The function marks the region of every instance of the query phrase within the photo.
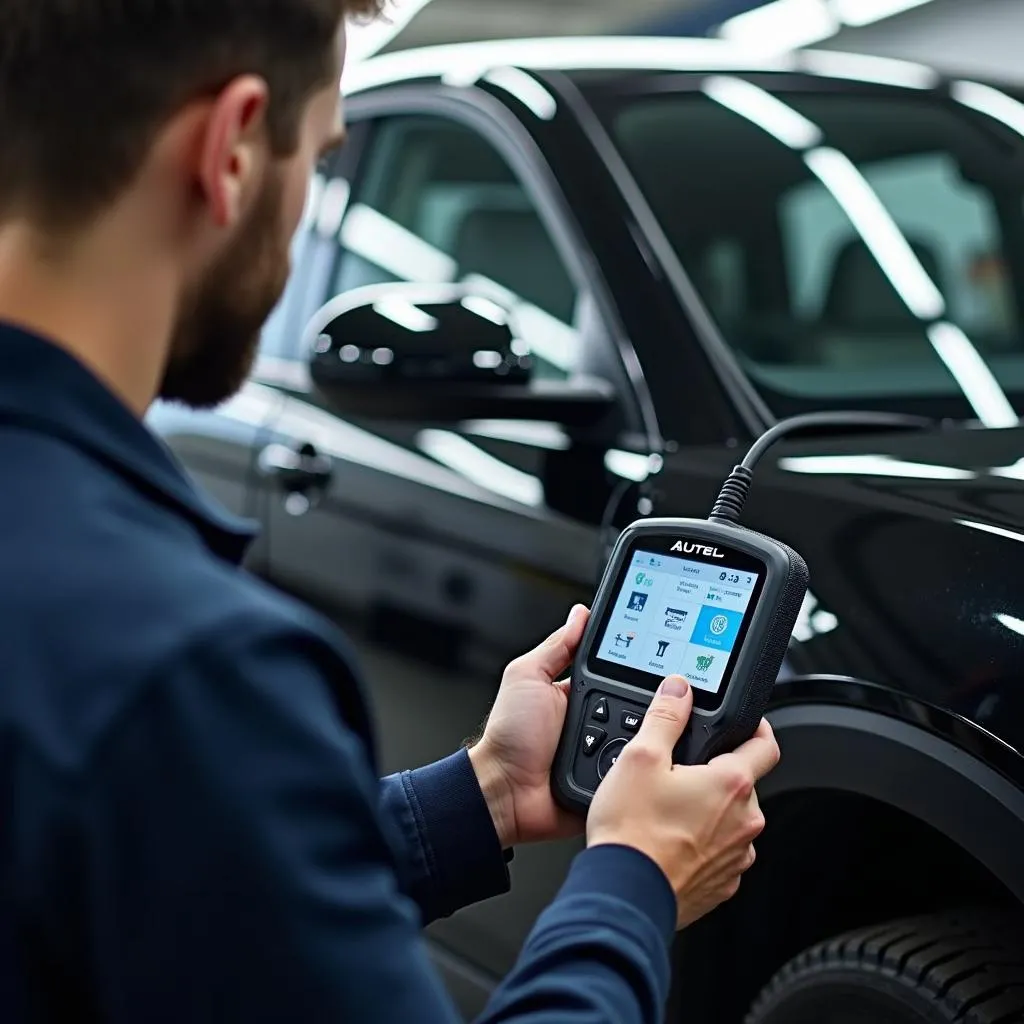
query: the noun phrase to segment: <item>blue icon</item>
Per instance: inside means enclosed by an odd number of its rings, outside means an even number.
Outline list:
[[[697,645],[724,651],[731,651],[736,641],[743,618],[741,613],[723,610],[713,606],[704,606],[701,610],[690,642]]]

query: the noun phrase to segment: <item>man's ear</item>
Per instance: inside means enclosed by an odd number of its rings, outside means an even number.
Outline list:
[[[266,81],[256,76],[240,76],[228,84],[219,94],[209,109],[200,145],[198,173],[200,185],[215,225],[220,228],[229,227],[240,220],[248,203],[257,191],[267,158],[266,117],[269,95]]]

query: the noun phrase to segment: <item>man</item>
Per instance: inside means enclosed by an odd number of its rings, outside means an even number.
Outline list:
[[[377,782],[368,716],[345,646],[328,625],[240,571],[247,531],[201,499],[141,419],[156,396],[209,407],[229,396],[246,377],[261,323],[282,291],[311,168],[324,148],[339,142],[343,15],[371,12],[372,0],[9,0],[0,5],[0,452],[4,475],[0,520],[0,823],[2,1014],[6,1022],[452,1023],[457,1016],[423,949],[420,925],[508,888],[507,850],[583,830],[550,799],[549,770],[567,699],[557,679],[572,659],[587,618],[585,609],[509,669],[480,742],[433,766]],[[690,713],[685,681],[670,679],[599,793],[586,823],[587,845],[484,1016],[486,1021],[634,1022],[659,1020],[669,984],[667,948],[673,933],[735,893],[763,824],[753,787],[779,757],[767,725],[746,747],[705,767],[672,768],[670,755]]]

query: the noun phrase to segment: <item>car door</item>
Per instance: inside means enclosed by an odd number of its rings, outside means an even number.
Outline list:
[[[561,624],[574,601],[589,601],[603,557],[602,530],[632,500],[649,463],[645,453],[572,435],[555,424],[494,419],[449,426],[343,419],[321,404],[308,383],[301,346],[292,362],[274,370],[283,401],[262,456],[263,469],[283,482],[268,510],[270,574],[277,582],[332,611],[356,643],[370,685],[385,771],[413,766],[446,756],[478,730],[495,695],[503,666]],[[314,257],[296,265],[296,276],[317,281],[324,301],[364,285],[396,281],[484,280],[519,308],[538,376],[563,379],[577,371],[589,346],[606,344],[588,280],[566,237],[571,228],[529,174],[528,160],[497,124],[410,101],[410,109],[370,118],[367,147],[351,180],[332,172],[318,188],[330,200],[326,213],[311,216]],[[537,914],[555,893],[578,846],[569,843],[519,851],[513,865],[514,894],[468,909],[434,926],[429,934],[464,1011],[478,1010],[490,985],[508,969]],[[322,253],[325,244],[335,252],[328,274]]]

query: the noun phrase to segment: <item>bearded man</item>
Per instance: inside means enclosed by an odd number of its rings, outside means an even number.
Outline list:
[[[508,668],[481,741],[437,764],[378,781],[369,714],[347,647],[332,625],[251,577],[239,567],[251,532],[201,495],[143,421],[156,397],[208,408],[229,397],[245,380],[264,319],[276,303],[289,273],[288,255],[317,157],[344,139],[339,94],[347,15],[375,13],[374,0],[4,0],[0,7],[0,729],[0,1016],[6,1024],[283,1024],[450,1024],[458,1017],[427,956],[419,931],[424,923],[509,888],[509,853],[516,845],[584,831],[552,801],[548,779],[567,699],[557,680],[581,640],[586,608]],[[752,786],[779,755],[768,729],[718,766],[673,770],[670,756],[691,708],[685,680],[671,679],[601,790],[586,823],[587,846],[485,1014],[485,1021],[625,1023],[660,1020],[669,982],[668,946],[674,932],[734,893],[762,824]]]

